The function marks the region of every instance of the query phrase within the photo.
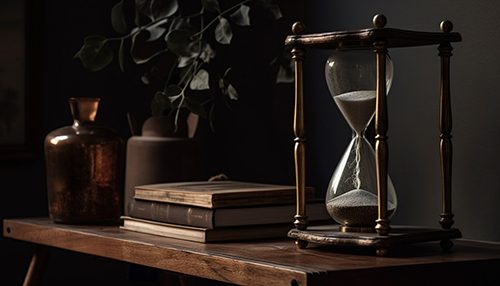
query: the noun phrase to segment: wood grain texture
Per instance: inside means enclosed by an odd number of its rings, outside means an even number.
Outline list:
[[[375,232],[345,232],[339,229],[338,225],[320,225],[311,227],[303,231],[294,229],[290,230],[288,236],[298,239],[322,244],[359,247],[368,247],[382,249],[387,249],[407,244],[455,239],[463,237],[461,233],[458,229],[448,229],[415,227],[405,226],[398,226],[391,228],[391,232],[386,235],[381,235]]]
[[[226,181],[209,181],[179,182],[136,186],[134,198],[144,200],[210,208],[272,205],[278,202],[285,204],[294,202],[295,198],[295,190],[294,186],[235,181],[224,180]],[[310,199],[314,197],[314,189],[309,186],[306,190],[306,198]]]
[[[442,188],[442,212],[440,216],[440,223],[444,229],[449,229],[454,223],[452,209],[452,162],[453,156],[452,133],[452,113],[451,102],[450,79],[450,58],[452,54],[453,47],[448,43],[444,43],[438,46],[439,55],[441,59],[440,99],[440,108],[439,125],[441,134],[440,135],[440,149]]]
[[[382,40],[387,43],[387,48],[400,47],[406,47],[430,45],[434,45],[446,42],[458,42],[462,40],[461,35],[455,32],[447,33],[413,31],[389,28],[373,28],[350,31],[339,31],[324,33],[297,35],[291,35],[286,38],[285,45],[310,47],[328,49],[341,49],[364,48],[371,48],[375,41]]]
[[[306,185],[305,179],[306,161],[306,147],[305,136],[304,113],[303,75],[303,62],[305,54],[304,50],[297,47],[294,47],[291,52],[295,67],[295,91],[294,114],[293,129],[295,137],[294,155],[295,171],[296,193],[296,212],[294,224],[297,229],[306,229],[308,222],[305,203],[306,199],[305,191]],[[295,34],[304,29],[303,25],[298,23],[293,25],[292,30]]]
[[[377,184],[378,204],[378,218],[376,221],[375,229],[379,235],[388,235],[390,230],[390,222],[388,216],[388,211],[387,207],[388,203],[388,196],[387,192],[389,149],[387,141],[388,139],[387,133],[389,124],[387,107],[386,66],[386,59],[387,55],[386,42],[382,41],[378,41],[374,43],[374,50],[376,54],[377,62],[377,77],[376,96],[375,119],[375,128],[376,136],[375,151]]]
[[[415,285],[431,278],[436,282],[441,276],[450,281],[454,279],[474,279],[478,281],[485,277],[495,279],[495,275],[500,266],[500,244],[457,240],[452,252],[442,253],[438,245],[434,243],[421,244],[401,249],[394,257],[378,257],[357,251],[355,252],[315,245],[303,250],[296,250],[291,239],[275,240],[270,241],[262,240],[243,242],[204,244],[172,239],[120,230],[117,226],[90,226],[53,224],[48,218],[35,218],[31,219],[4,219],[4,237],[118,260],[185,274],[242,285],[331,285],[348,281],[363,282],[372,281],[373,275],[380,276],[380,281],[395,282],[407,281],[403,285]],[[383,285],[399,285],[389,283]]]

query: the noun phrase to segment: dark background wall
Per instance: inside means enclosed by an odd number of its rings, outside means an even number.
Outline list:
[[[499,57],[495,51],[498,41],[500,4],[495,1],[419,1],[411,4],[400,1],[358,1],[283,1],[285,19],[272,29],[261,28],[261,34],[247,34],[255,41],[262,40],[257,47],[243,38],[236,42],[247,49],[235,64],[242,71],[237,82],[243,100],[231,111],[221,110],[219,117],[232,116],[230,120],[220,122],[216,134],[207,133],[206,121],[202,123],[198,137],[204,142],[205,176],[225,172],[233,178],[282,183],[293,182],[291,146],[292,137],[290,121],[293,91],[290,85],[274,85],[270,77],[275,71],[260,62],[267,50],[262,43],[280,43],[294,20],[303,19],[309,32],[315,32],[368,27],[374,13],[384,13],[389,19],[389,27],[437,31],[440,20],[448,18],[455,23],[455,30],[461,33],[465,41],[456,44],[452,64],[452,89],[454,116],[454,208],[457,224],[466,238],[500,241],[498,222],[500,215],[496,207],[500,202],[500,193],[495,184],[499,171],[497,146],[500,142],[498,132],[500,123],[496,108],[500,103],[496,94]],[[114,129],[126,139],[130,136],[125,113],[133,110],[146,115],[153,90],[143,85],[136,71],[120,72],[116,63],[97,73],[87,72],[72,57],[80,47],[85,36],[91,34],[112,34],[108,13],[116,1],[63,1],[49,0],[44,2],[35,11],[39,18],[40,41],[32,44],[34,55],[41,60],[41,69],[35,71],[36,87],[33,91],[40,102],[39,133],[38,143],[52,130],[71,123],[67,98],[75,96],[95,96],[103,98],[97,122]],[[438,112],[439,62],[434,47],[390,51],[395,66],[395,77],[389,97],[390,139],[390,173],[398,193],[399,205],[394,221],[402,224],[437,225],[439,206]],[[350,133],[329,95],[324,81],[323,68],[328,52],[312,51],[307,54],[305,79],[307,102],[309,182],[322,193],[350,137]],[[2,197],[0,201],[0,218],[48,216],[42,144],[38,144],[37,158],[26,161],[1,161]],[[154,273],[131,271],[128,265],[55,250],[48,265],[46,281],[48,285],[61,284],[82,285],[91,283],[100,285],[110,281],[124,285],[148,285],[153,283]],[[0,258],[8,265],[0,270],[0,285],[20,285],[33,249],[29,245],[0,237]]]
[[[10,160],[0,162],[0,176],[3,183],[2,192],[3,198],[0,203],[0,217],[7,218],[48,215],[43,152],[43,136],[54,129],[71,124],[71,118],[66,98],[77,96],[102,97],[102,105],[99,114],[99,122],[115,129],[124,137],[129,136],[126,118],[126,111],[142,107],[145,103],[141,95],[147,92],[135,78],[120,74],[117,66],[113,65],[100,73],[92,73],[84,70],[78,62],[73,60],[73,56],[79,48],[85,35],[93,33],[110,34],[109,13],[114,1],[44,1],[28,10],[34,17],[30,23],[35,33],[30,35],[38,40],[29,44],[30,56],[36,65],[32,66],[30,88],[34,98],[37,102],[36,108],[40,115],[36,120],[36,132],[39,136],[35,139],[36,143],[35,158],[30,160]],[[114,266],[104,263],[97,267],[86,266],[100,261],[87,257],[72,257],[71,254],[56,252],[48,266],[47,279],[52,284],[59,282],[66,284],[74,283],[64,273],[74,271],[75,277],[83,283],[96,280],[98,276],[106,277],[105,273],[111,269],[123,269],[121,277],[127,277],[127,268]],[[1,237],[0,242],[1,256],[7,267],[1,270],[1,285],[20,285],[33,249],[28,245],[8,240]],[[96,269],[86,274],[87,269]],[[66,262],[72,259],[71,266]]]

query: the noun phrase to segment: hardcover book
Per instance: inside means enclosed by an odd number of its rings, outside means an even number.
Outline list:
[[[295,186],[255,183],[251,182],[229,181],[201,181],[197,182],[192,182],[170,183],[144,185],[135,187],[135,199],[171,203],[209,208],[234,207],[283,204],[295,203],[296,197]],[[312,199],[314,196],[314,190],[310,187],[306,189],[306,199]]]
[[[213,209],[161,202],[147,201],[133,198],[130,202],[129,209],[129,216],[136,218],[158,221],[167,223],[209,228],[210,229],[221,227],[250,225],[267,224],[276,224],[293,222],[293,218],[296,212],[296,204],[250,206],[242,207],[220,208]],[[332,219],[326,211],[324,200],[315,200],[307,203],[307,216],[310,221],[328,220]]]
[[[285,224],[274,224],[250,226],[238,227],[229,227],[212,229],[197,227],[176,225],[128,217],[124,215],[123,220],[123,225],[119,228],[126,230],[172,238],[205,243],[210,242],[232,241],[239,240],[273,238],[286,238],[288,232],[293,226],[292,222]]]

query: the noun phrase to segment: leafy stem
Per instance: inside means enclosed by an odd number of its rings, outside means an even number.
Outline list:
[[[154,64],[150,72],[144,74],[141,78],[145,84],[157,84],[156,79],[161,76],[163,81],[155,95],[151,107],[154,115],[167,114],[174,116],[176,129],[180,114],[180,109],[185,108],[201,116],[207,115],[209,122],[213,115],[214,92],[210,92],[210,99],[204,100],[206,94],[191,96],[188,87],[194,91],[210,90],[210,78],[213,84],[217,79],[221,94],[232,100],[238,100],[237,90],[231,83],[228,74],[230,67],[223,73],[217,71],[218,61],[213,66],[211,60],[216,57],[216,51],[208,44],[213,40],[223,45],[230,45],[233,37],[232,25],[243,26],[250,26],[249,5],[243,5],[253,0],[237,0],[237,4],[227,4],[232,7],[221,9],[220,0],[199,0],[201,5],[189,14],[184,15],[177,0],[147,0],[135,1],[135,13],[125,13],[125,0],[117,0],[111,11],[112,27],[120,36],[108,37],[97,35],[86,36],[82,47],[73,57],[79,59],[84,67],[92,71],[99,71],[109,65],[115,57],[115,46],[110,42],[118,42],[117,58],[120,70],[124,71],[126,51],[136,65],[148,63]],[[279,19],[281,12],[273,0],[260,0],[255,6],[270,10],[270,16]],[[277,61],[280,66],[277,82],[289,82],[288,76],[293,74],[286,60]],[[157,73],[164,70],[154,65],[161,65],[166,62],[173,64],[166,69],[166,77]],[[150,60],[164,56],[166,54],[174,56],[175,61],[165,57],[154,62]],[[207,31],[215,26],[211,36]],[[137,25],[133,27],[127,26],[134,21]],[[132,41],[129,48],[124,41]]]
[[[168,22],[168,20],[170,16],[164,16],[159,18],[158,18],[150,22],[145,25],[138,27],[134,29],[128,34],[121,37],[114,37],[108,38],[103,42],[113,41],[124,40],[132,37],[140,32],[149,28],[161,22],[162,21]]]
[[[174,121],[175,130],[177,131],[178,125],[178,121],[180,113],[181,108],[183,105],[186,97],[185,96],[185,91],[190,83],[195,74],[198,72],[201,67],[201,64],[200,66],[196,60],[195,62],[194,62],[190,65],[189,69],[186,73],[182,78],[180,82],[185,82],[185,83],[180,93],[173,97],[179,97],[180,95],[180,103],[177,105],[176,110]],[[190,79],[186,81],[186,79],[189,75]],[[193,73],[191,75],[191,69]]]
[[[184,18],[195,18],[203,15],[204,11],[204,8],[203,8],[200,10],[201,11],[190,15],[184,16]]]
[[[216,17],[211,21],[202,29],[198,32],[192,35],[191,37],[193,38],[201,34],[202,34],[211,26],[222,16],[233,10],[239,6],[240,6],[251,1],[252,0],[245,0],[219,13],[218,17]]]
[[[171,67],[168,74],[167,78],[165,82],[164,89],[163,91],[166,92],[167,87],[172,77],[174,70],[176,69],[179,62],[179,58],[177,58],[176,62]]]

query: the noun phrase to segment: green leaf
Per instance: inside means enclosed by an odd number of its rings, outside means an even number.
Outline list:
[[[167,48],[176,55],[186,57],[190,57],[197,53],[199,39],[192,39],[191,36],[195,33],[190,30],[180,29],[177,30],[172,30],[166,35],[165,40],[167,44]]]
[[[183,93],[182,89],[177,85],[169,85],[165,90],[161,92],[157,92],[153,98],[151,105],[153,115],[164,115],[168,111],[173,111],[173,109],[178,108],[179,103],[180,104]]]
[[[223,94],[225,91],[224,92],[225,88],[225,84],[224,79],[220,78],[218,82],[219,83],[219,87],[221,90]]]
[[[228,44],[230,43],[233,36],[232,30],[230,25],[227,19],[223,17],[219,17],[219,22],[215,29],[215,38],[219,43],[224,44]]]
[[[182,89],[180,86],[172,84],[173,85],[168,85],[165,91],[166,96],[169,98],[171,98],[179,96],[182,94]],[[171,99],[170,101],[172,101]]]
[[[249,15],[250,7],[246,5],[242,4],[243,5],[240,5],[239,9],[232,13],[230,17],[235,24],[242,26],[249,26],[250,24],[250,19]]]
[[[142,30],[132,36],[132,42],[130,50],[130,54],[132,58],[136,64],[143,64],[149,61],[157,56],[167,52],[168,50],[163,42],[164,41],[149,41],[150,33],[146,30]]]
[[[228,83],[227,77],[232,68],[230,67],[228,68],[227,68],[222,78],[219,79],[219,87],[222,93],[223,94],[229,97],[229,99],[234,100],[238,100],[238,95],[237,91],[234,87],[229,81]]]
[[[177,12],[179,6],[177,0],[152,0],[151,3],[151,9],[153,16],[154,19],[157,19],[171,16]]]
[[[119,66],[121,71],[124,72],[125,70],[124,65],[125,67],[124,58],[124,39],[122,38],[120,42],[119,50],[118,52],[118,56]]]
[[[211,12],[220,12],[220,6],[218,0],[202,0],[201,2],[203,7],[207,10]]]
[[[195,90],[205,90],[210,88],[209,83],[209,74],[206,70],[202,69],[200,69],[191,80],[189,85],[190,89]]]
[[[189,23],[188,19],[179,17],[177,17],[173,19],[169,28],[169,32],[173,30],[194,30],[194,27]]]
[[[227,93],[228,97],[232,100],[238,100],[238,94],[236,90],[233,86],[232,84],[229,84],[227,88]]]
[[[229,69],[228,67],[224,73],[223,78],[226,78],[231,70],[232,70],[232,67],[229,67]]]
[[[276,79],[276,83],[290,83],[294,82],[295,77],[294,70],[294,65],[292,61],[291,64],[287,66],[280,65],[279,68]]]
[[[151,19],[141,13],[140,11],[136,10],[135,11],[135,15],[134,22],[137,27],[140,27],[146,25],[151,22]]]
[[[291,47],[284,47],[281,54],[274,59],[271,64],[278,64],[279,68],[276,78],[276,83],[290,83],[294,82],[295,78],[295,66],[294,62],[291,57]]]
[[[274,0],[256,0],[255,3],[256,4],[264,9],[269,11],[274,19],[275,20],[282,18],[282,14],[278,4],[276,4]]]
[[[146,29],[150,34],[148,41],[154,41],[160,38],[167,30],[163,25],[167,23],[168,19],[163,19],[165,20],[161,20],[156,23],[155,24],[148,27]]]
[[[136,10],[139,14],[144,16],[148,18],[152,21],[160,18],[169,17],[176,13],[178,9],[178,0],[135,0]]]
[[[208,43],[206,43],[204,48],[201,54],[200,53],[200,58],[203,62],[208,63],[209,63],[211,59],[215,57],[216,52],[211,47]]]
[[[170,109],[173,107],[172,106],[168,97],[165,92],[157,92],[153,98],[151,104],[151,109],[152,113],[154,116],[158,116],[163,115],[165,111]]]
[[[127,25],[125,19],[123,7],[124,5],[123,0],[114,5],[111,11],[111,21],[113,29],[117,32],[122,34],[126,34],[128,32]]]
[[[150,0],[135,0],[135,5],[136,11],[142,12],[144,14],[149,14]]]
[[[177,67],[179,68],[183,68],[188,66],[192,64],[196,58],[197,57],[179,57],[179,59]]]
[[[79,58],[86,69],[93,71],[98,71],[102,69],[111,63],[113,59],[114,54],[108,43],[106,38],[102,36],[89,36],[84,39],[84,44],[80,50],[75,54],[75,58]]]
[[[274,20],[277,20],[283,17],[281,10],[278,5],[274,4],[275,5],[270,5],[269,8],[274,18]]]

